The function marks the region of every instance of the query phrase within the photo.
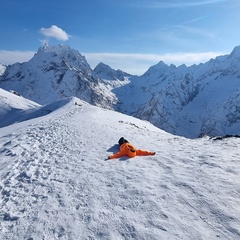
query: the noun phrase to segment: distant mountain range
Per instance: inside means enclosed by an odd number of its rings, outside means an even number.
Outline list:
[[[33,58],[27,62],[7,66],[0,77],[0,87],[8,91],[13,90],[17,92],[22,96],[39,104],[44,105],[65,97],[75,96],[94,105],[128,114],[148,121],[165,131],[190,138],[195,138],[203,135],[216,136],[229,134],[240,135],[240,47],[235,47],[231,54],[212,59],[206,63],[188,67],[184,65],[177,67],[173,65],[167,65],[162,61],[151,67],[141,76],[133,76],[120,70],[115,70],[101,62],[93,71],[85,59],[79,52],[64,45],[46,46],[40,48]]]

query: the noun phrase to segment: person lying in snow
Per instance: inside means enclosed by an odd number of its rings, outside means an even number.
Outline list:
[[[120,151],[115,154],[112,155],[108,157],[108,159],[119,158],[117,157],[125,156],[132,157],[138,156],[155,155],[155,152],[151,152],[144,150],[137,149],[125,139],[122,137],[121,137],[118,142],[120,146]]]

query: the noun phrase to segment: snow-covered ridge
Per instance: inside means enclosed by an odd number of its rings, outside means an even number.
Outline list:
[[[8,92],[0,88],[0,128],[9,126],[10,125],[41,117],[57,111],[59,108],[63,109],[68,106],[69,103],[78,105],[78,106],[87,104],[87,103],[78,99],[74,97],[64,98],[66,99],[61,99],[55,102],[42,106],[34,102],[17,95],[13,93]]]
[[[22,97],[10,92],[8,92],[0,88],[0,128],[14,123],[15,122],[24,121],[26,116],[32,112],[36,111],[40,106],[40,105],[32,101],[22,98]]]

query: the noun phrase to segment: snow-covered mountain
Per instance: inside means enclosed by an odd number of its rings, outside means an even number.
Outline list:
[[[107,92],[107,88],[106,90],[102,84],[103,89],[99,86],[98,79],[83,56],[77,51],[65,45],[52,46],[46,45],[44,47],[40,48],[37,53],[31,60],[25,63],[18,63],[8,66],[3,74],[0,78],[0,84],[3,89],[16,91],[26,98],[41,104],[48,104],[59,99],[71,96],[76,96],[92,104],[108,107],[111,104],[104,102],[110,100],[104,96]]]
[[[133,76],[121,70],[115,70],[113,69],[109,66],[101,62],[94,68],[94,71],[99,78],[107,80],[126,80],[126,78]]]
[[[67,46],[60,45],[56,46],[49,46],[45,45],[29,62],[21,64],[15,64],[7,67],[4,73],[0,78],[0,88],[17,91],[23,96],[40,104],[47,104],[62,98],[74,96],[95,105],[105,108],[112,109],[149,121],[158,127],[174,134],[194,138],[207,134],[211,136],[231,134],[240,134],[240,47],[235,47],[231,54],[212,59],[207,63],[188,67],[184,65],[177,67],[173,65],[168,66],[162,61],[155,65],[150,67],[148,71],[141,76],[132,76],[119,70],[114,70],[101,62],[93,71],[83,56],[77,51]]]
[[[176,240],[208,239],[215,240],[235,240],[240,238],[240,213],[239,154],[239,138],[228,138],[220,141],[207,138],[189,139],[172,135],[165,132],[145,121],[113,111],[93,106],[77,98],[68,98],[43,106],[53,110],[44,116],[34,115],[34,107],[38,112],[42,107],[14,94],[1,90],[0,109],[8,103],[9,111],[17,106],[24,111],[29,120],[7,126],[0,129],[0,239],[12,240],[23,239],[50,239],[72,239],[123,240],[127,239]],[[156,152],[155,156],[116,159],[106,161],[108,156],[120,149],[117,145],[118,139],[123,136],[138,148]],[[31,113],[25,111],[30,108]]]
[[[162,61],[154,66],[150,67],[146,73],[139,77],[133,76],[129,79],[129,84],[116,88],[112,90],[118,98],[118,110],[141,119],[148,120],[156,126],[169,132],[178,135],[194,138],[204,135],[216,136],[217,135],[236,134],[240,135],[240,47],[236,47],[230,55],[221,56],[211,60],[205,64],[195,65],[188,67],[184,65],[177,67],[173,65],[168,66]]]
[[[230,55],[219,57],[204,64],[196,65],[189,67],[184,66],[176,67],[172,65],[168,66],[162,62],[152,67],[137,81],[141,84],[137,91],[142,91],[140,95],[145,95],[149,100],[144,103],[134,115],[139,118],[148,120],[157,126],[165,130],[174,134],[190,137],[196,137],[202,134],[212,135],[240,134],[240,47],[236,47]]]

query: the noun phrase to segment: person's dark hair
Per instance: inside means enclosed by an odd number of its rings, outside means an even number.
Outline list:
[[[127,143],[129,142],[125,139],[123,138],[125,137],[121,137],[118,142],[120,146],[125,143]]]

